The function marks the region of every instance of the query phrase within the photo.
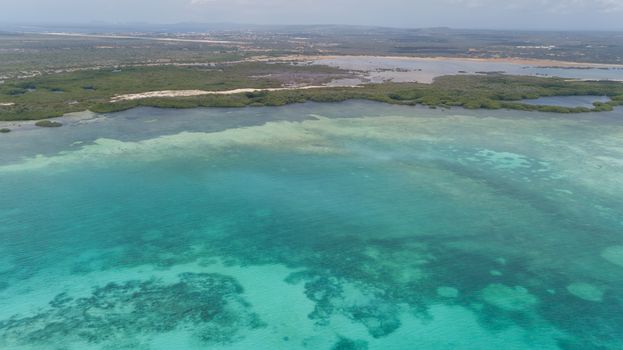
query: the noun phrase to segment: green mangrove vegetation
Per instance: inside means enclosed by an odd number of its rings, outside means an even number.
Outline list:
[[[265,89],[297,84],[308,85],[325,83],[338,77],[344,77],[348,72],[325,66],[311,66],[250,62],[196,67],[159,66],[79,71],[44,75],[34,78],[8,81],[0,87],[0,120],[38,120],[60,116],[66,113],[87,110],[98,112],[115,112],[139,106],[149,106],[169,108],[267,106],[277,106],[308,101],[323,102],[336,102],[354,99],[364,99],[394,104],[417,105],[448,108],[453,107],[497,109],[501,108],[532,111],[571,113],[595,111],[609,111],[615,106],[623,103],[623,83],[607,81],[570,81],[566,79],[499,75],[467,75],[438,77],[433,84],[401,83],[370,84],[357,87],[341,87],[252,92],[228,95],[204,95],[188,97],[163,97],[111,102],[112,97],[119,95],[164,90],[191,90],[222,91],[243,88]],[[593,108],[531,105],[525,104],[520,100],[551,96],[565,96],[570,95],[599,95],[611,97],[610,102],[596,102]]]
[[[63,124],[55,121],[47,120],[41,120],[35,123],[35,125],[39,127],[61,127],[62,125]]]

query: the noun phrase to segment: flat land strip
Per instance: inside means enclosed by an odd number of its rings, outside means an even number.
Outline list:
[[[611,65],[622,63],[623,43],[618,37],[588,34],[587,43],[611,43],[588,51],[582,48],[572,49],[571,44],[555,34],[517,34],[498,32],[468,32],[437,30],[403,30],[318,27],[307,27],[294,30],[280,28],[274,31],[259,28],[254,31],[215,31],[210,34],[134,34],[123,33],[95,35],[61,33],[57,35],[41,34],[0,33],[0,121],[47,119],[78,111],[111,112],[141,106],[177,108],[213,107],[274,106],[308,101],[327,102],[361,99],[408,105],[420,104],[432,107],[503,108],[569,113],[573,112],[606,111],[623,102],[623,84],[605,81],[571,81],[557,78],[523,77],[497,74],[442,76],[431,84],[387,82],[357,86],[329,87],[328,82],[355,77],[354,72],[326,66],[303,64],[302,60],[338,55],[376,55],[409,57],[420,60],[447,59],[452,56],[479,60],[505,60],[561,66],[574,66],[579,60]],[[521,99],[568,95],[597,95],[610,97],[610,102],[596,102],[592,109],[521,104]],[[526,40],[539,43],[531,46],[519,45]],[[596,55],[587,58],[587,51]]]

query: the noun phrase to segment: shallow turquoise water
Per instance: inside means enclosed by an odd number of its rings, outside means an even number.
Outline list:
[[[502,111],[433,110],[359,102],[335,104],[308,104],[274,108],[170,110],[137,109],[117,114],[70,121],[61,129],[22,129],[0,138],[0,349],[589,349],[623,349],[623,111],[572,116]]]

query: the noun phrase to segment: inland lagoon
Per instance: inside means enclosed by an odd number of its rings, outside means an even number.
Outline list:
[[[493,111],[442,110],[354,101],[332,104],[302,104],[279,107],[180,110],[140,108],[114,114],[64,117],[60,128],[20,127],[0,136],[0,346],[1,350],[52,349],[327,349],[619,350],[623,348],[623,111],[563,115],[499,110]]]
[[[359,74],[360,81],[354,83],[352,79],[337,81],[331,85],[349,85],[364,82],[371,82],[378,83],[386,81],[432,83],[435,78],[446,75],[467,74],[507,74],[521,76],[550,77],[557,77],[575,80],[600,80],[623,81],[623,65],[590,64],[548,61],[528,60],[524,62],[520,60],[447,58],[399,57],[364,56],[336,56],[309,60],[308,63],[319,65],[326,65],[352,71]]]
[[[535,99],[527,99],[521,100],[521,103],[532,105],[558,106],[576,108],[574,107],[593,108],[595,105],[595,103],[606,103],[612,100],[606,96],[549,96],[547,97],[542,97]]]

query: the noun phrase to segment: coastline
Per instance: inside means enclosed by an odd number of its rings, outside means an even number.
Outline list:
[[[433,57],[411,56],[395,56],[373,55],[286,55],[274,57],[260,56],[250,58],[241,62],[265,62],[276,61],[291,62],[296,61],[301,62],[343,58],[382,58],[396,60],[419,61],[460,61],[475,62],[504,63],[528,65],[539,67],[581,68],[619,68],[623,69],[623,64],[592,63],[584,62],[562,61],[555,60],[535,59],[513,57],[505,58],[484,58],[435,56]]]
[[[456,74],[446,70],[420,69],[409,71],[398,69],[377,69],[365,67],[366,71],[348,70],[354,78],[326,78],[322,81],[307,81],[303,79],[283,81],[250,75],[245,71],[241,73],[232,69],[235,78],[234,83],[224,84],[231,75],[223,73],[213,79],[214,73],[199,70],[155,68],[84,75],[76,74],[31,81],[30,86],[50,85],[62,93],[57,93],[49,87],[35,92],[38,96],[25,94],[31,91],[17,86],[24,96],[18,94],[0,107],[0,119],[7,121],[38,120],[59,117],[65,113],[86,110],[103,113],[120,111],[138,106],[169,107],[176,108],[213,107],[276,106],[308,101],[321,102],[337,102],[354,99],[365,99],[393,104],[424,105],[434,108],[438,107],[461,106],[471,109],[515,109],[519,110],[570,113],[610,110],[623,102],[623,84],[612,80],[587,79],[595,74],[571,74],[583,79],[506,73],[492,70],[480,72],[474,67]],[[594,108],[572,108],[552,106],[531,106],[524,104],[520,100],[542,97],[568,95],[603,95],[611,98],[611,102],[594,104]],[[280,59],[301,60],[305,58],[334,57],[340,56],[284,56]],[[441,59],[412,57],[399,59],[434,62]],[[608,72],[597,74],[619,78],[621,71],[614,74]],[[421,74],[430,75],[430,82],[422,81]],[[162,76],[167,76],[172,82],[164,85]],[[159,78],[145,81],[140,79],[145,76]],[[127,87],[123,79],[131,84]],[[455,60],[447,57],[442,60]]]
[[[57,122],[60,122],[64,126],[65,124],[86,122],[97,119],[99,114],[88,110],[83,110],[85,111],[72,112],[64,114],[61,116],[52,119]],[[41,129],[41,127],[34,125],[41,120],[28,120],[4,121],[0,120],[0,129],[7,128],[11,130],[11,132],[18,131],[26,130]]]
[[[151,98],[160,98],[165,97],[169,98],[182,97],[190,97],[208,95],[231,95],[245,93],[268,92],[305,90],[312,89],[333,88],[333,86],[321,85],[310,85],[308,86],[287,87],[277,88],[242,88],[230,90],[215,91],[201,90],[166,90],[152,91],[140,93],[118,95],[113,97],[110,102],[112,103],[124,101],[130,101]],[[359,86],[354,85],[350,86],[339,86],[341,87],[352,88],[361,87]]]
[[[377,100],[363,98],[361,99],[349,99],[341,101],[329,102],[319,102],[307,100],[303,102],[297,102],[276,106],[267,105],[255,106],[250,105],[230,107],[224,106],[208,106],[198,105],[178,107],[176,106],[161,106],[154,104],[144,104],[134,105],[128,108],[107,112],[96,112],[88,110],[66,113],[61,116],[45,120],[52,120],[61,123],[63,127],[91,122],[95,122],[102,118],[106,118],[104,115],[108,113],[115,113],[138,108],[151,108],[167,110],[206,108],[226,108],[241,109],[257,107],[283,107],[294,104],[317,103],[338,103],[358,100],[389,105],[406,106],[410,106],[416,108],[425,108],[430,109],[431,107],[423,104],[409,105],[393,103]],[[475,110],[495,111],[493,110],[512,111],[523,111],[529,113],[545,113],[553,115],[558,115],[568,113],[573,114],[594,113],[601,113],[609,111],[591,110],[578,110],[583,108],[561,107],[569,110],[569,112],[562,112],[555,110],[540,109],[540,107],[558,107],[556,106],[522,104],[521,105],[532,109],[524,110],[509,107],[495,108],[495,109],[480,107]],[[41,120],[27,120],[5,121],[0,120],[0,129],[7,128],[11,130],[11,133],[30,130],[47,129],[47,128],[34,125]],[[474,109],[461,106],[445,106],[446,110],[460,110],[473,111]],[[130,102],[135,100],[127,100]]]

